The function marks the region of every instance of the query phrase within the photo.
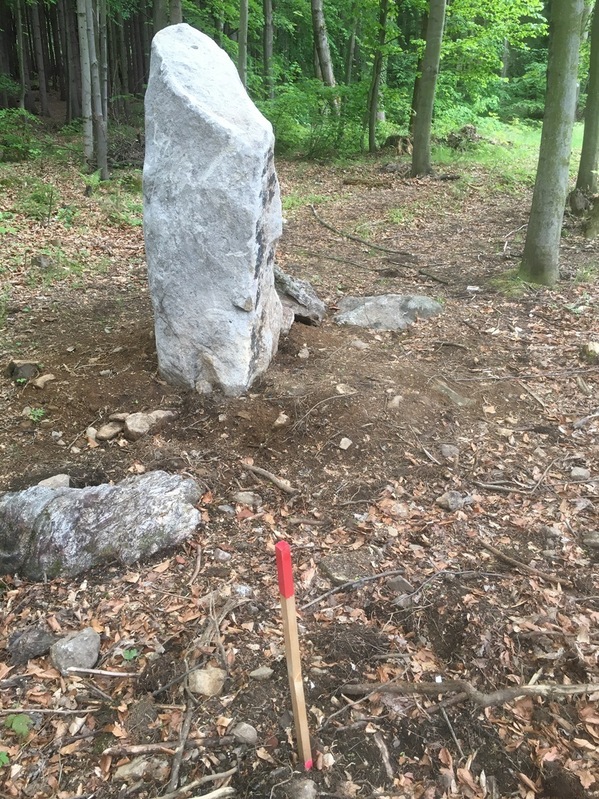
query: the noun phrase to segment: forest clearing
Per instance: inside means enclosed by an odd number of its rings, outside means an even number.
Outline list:
[[[309,724],[316,764],[308,776],[323,797],[591,797],[599,780],[597,521],[599,482],[599,366],[583,358],[583,347],[598,337],[597,244],[586,239],[575,216],[566,217],[560,253],[562,280],[553,290],[520,282],[514,277],[525,233],[533,181],[508,164],[510,148],[488,140],[437,168],[437,177],[412,178],[394,154],[330,164],[278,159],[286,223],[276,259],[287,273],[309,280],[332,312],[345,294],[423,293],[443,303],[443,313],[398,334],[338,326],[328,317],[320,327],[294,324],[266,375],[246,396],[234,399],[177,391],[158,377],[144,259],[139,169],[118,170],[107,184],[82,175],[69,160],[44,159],[1,166],[2,301],[0,351],[3,368],[12,357],[38,363],[43,385],[0,377],[0,489],[18,491],[60,472],[79,488],[159,469],[192,475],[202,485],[201,526],[189,543],[128,569],[116,565],[72,580],[31,583],[12,576],[2,578],[0,778],[4,797],[188,797],[192,783],[197,794],[262,798],[299,794],[291,781],[296,765],[273,547],[283,539],[292,545]],[[60,675],[46,654],[23,659],[16,635],[40,626],[52,637],[91,626],[101,637],[100,660],[88,673]],[[85,433],[117,413],[173,409],[177,416],[152,436],[91,442]],[[190,669],[208,667],[227,673],[221,692],[199,699],[189,691]],[[232,733],[242,722],[255,730],[247,740]],[[182,787],[168,791],[174,768]]]

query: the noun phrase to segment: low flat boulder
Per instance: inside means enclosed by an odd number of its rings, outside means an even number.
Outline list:
[[[198,484],[192,479],[159,471],[125,479],[116,485],[104,484],[80,489],[61,487],[34,486],[23,491],[0,493],[0,574],[17,573],[26,579],[37,580],[76,575],[98,565],[116,561],[126,565],[151,555],[164,548],[176,545],[193,534],[200,521],[200,513],[195,507],[201,494]]]
[[[339,311],[334,317],[334,321],[340,324],[352,325],[379,330],[404,330],[419,318],[426,318],[439,314],[443,309],[440,303],[427,297],[419,295],[410,295],[388,294],[383,295],[359,297],[347,296],[339,302]]]

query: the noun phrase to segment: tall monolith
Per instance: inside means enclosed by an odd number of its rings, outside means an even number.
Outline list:
[[[228,55],[208,37],[184,23],[163,29],[153,38],[149,81],[145,98],[146,148],[143,177],[144,191],[144,230],[150,290],[154,311],[159,371],[166,381],[205,393],[218,389],[231,396],[242,394],[267,367],[276,351],[282,319],[282,309],[274,285],[273,271],[275,248],[282,229],[280,193],[274,165],[274,138],[272,127],[249,98]]]

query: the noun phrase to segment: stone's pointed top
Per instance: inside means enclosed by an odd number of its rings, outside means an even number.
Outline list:
[[[262,131],[272,136],[272,126],[250,99],[240,79],[235,65],[223,49],[209,37],[186,23],[165,27],[155,35],[152,41],[152,58],[159,60],[161,77],[171,88],[174,93],[179,95],[197,112],[201,113],[207,103],[212,116],[217,105],[219,120],[223,127],[240,127],[255,136]],[[218,87],[226,87],[226,93]]]

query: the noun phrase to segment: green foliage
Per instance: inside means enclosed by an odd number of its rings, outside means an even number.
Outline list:
[[[11,100],[16,100],[21,95],[21,87],[11,76],[5,73],[0,73],[0,94],[4,94]]]
[[[0,162],[16,162],[29,160],[37,157],[42,153],[41,130],[41,124],[37,118],[26,111],[19,109],[0,109]]]
[[[24,214],[37,221],[49,223],[57,207],[60,197],[59,193],[55,186],[51,183],[43,181],[37,178],[33,178],[24,182],[20,194],[16,210],[20,213]]]
[[[18,713],[16,714],[9,714],[4,721],[4,726],[10,731],[19,737],[26,738],[29,733],[30,728],[33,726],[33,721],[29,716],[23,713]]]
[[[295,192],[282,197],[282,206],[285,211],[291,211],[309,205],[316,205],[327,201],[327,196],[309,193],[307,194]]]
[[[546,83],[546,75],[547,67],[546,62],[547,54],[544,50],[539,52],[537,56],[539,60],[533,60],[526,66],[523,74],[511,78],[502,85],[499,94],[500,101],[499,106],[499,116],[506,121],[514,119],[527,119],[542,120],[544,113],[544,106]]]
[[[45,409],[41,408],[30,408],[27,415],[29,419],[35,423],[38,423],[45,417],[46,413]],[[24,718],[29,719],[25,715]]]
[[[10,763],[10,756],[7,751],[3,750],[0,750],[0,768],[7,767]]]
[[[139,657],[140,651],[136,648],[130,648],[122,651],[122,656],[125,661],[133,661]]]
[[[0,212],[0,235],[4,235],[8,233],[12,234],[16,233],[16,229],[12,225],[7,223],[14,219],[14,213],[9,211],[4,212]]]

